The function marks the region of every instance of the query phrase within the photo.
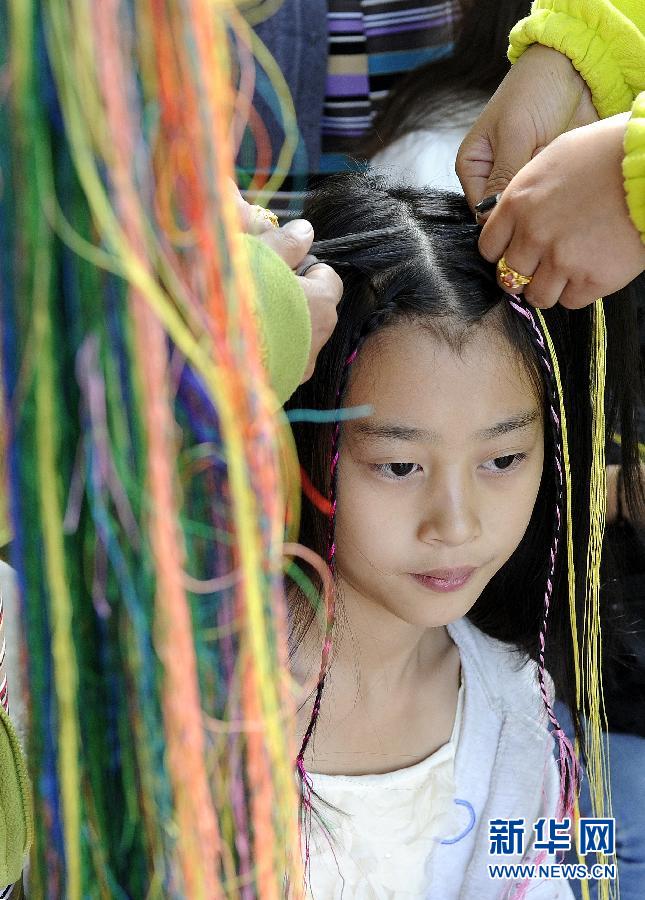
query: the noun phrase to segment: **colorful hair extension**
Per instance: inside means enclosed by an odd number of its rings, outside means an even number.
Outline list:
[[[530,307],[517,297],[508,296],[510,305],[528,324],[529,334],[536,350],[544,373],[544,380],[547,391],[547,402],[554,443],[554,468],[556,492],[554,531],[549,558],[549,565],[544,598],[544,612],[539,637],[539,654],[538,677],[542,697],[559,749],[560,783],[560,795],[557,813],[558,819],[571,815],[579,788],[580,776],[579,763],[574,748],[555,716],[546,685],[545,650],[549,613],[553,590],[553,583],[562,540],[562,527],[564,515],[565,473],[568,469],[568,460],[566,416],[557,360],[553,352],[550,361],[543,333],[547,328],[542,317],[540,321],[541,330]],[[567,516],[567,545],[571,548],[570,516]],[[569,583],[574,588],[574,593],[570,600],[575,605],[575,573]],[[570,498],[570,481],[566,482],[566,497]]]
[[[331,660],[332,640],[335,621],[335,590],[331,589],[325,593],[325,623],[320,667],[312,712],[296,760],[296,767],[301,783],[302,800],[301,807],[301,835],[304,834],[305,856],[305,873],[309,864],[310,856],[309,844],[312,786],[304,764],[304,756],[318,719],[324,687]],[[334,536],[336,501],[336,484],[339,455],[340,421],[335,421],[332,433],[329,498],[328,502],[329,532],[326,562],[333,579],[335,573],[335,545]],[[336,408],[340,406],[342,394],[350,367],[358,352],[358,346],[346,360],[341,381],[336,395]]]
[[[590,384],[593,438],[593,454],[590,473],[589,498],[591,512],[586,573],[586,597],[583,625],[583,653],[580,660],[581,679],[581,692],[587,706],[586,734],[587,768],[593,814],[601,818],[612,815],[610,770],[606,734],[608,730],[602,683],[602,644],[600,602],[600,570],[605,521],[607,491],[605,450],[606,444],[606,427],[604,409],[606,358],[606,332],[603,301],[599,299],[595,302],[593,310],[593,333]],[[614,885],[605,881],[600,887],[599,896],[602,900],[616,896]],[[610,862],[604,854],[599,859],[600,863]]]
[[[299,514],[297,461],[264,374],[245,250],[228,184],[233,172],[233,144],[248,106],[252,39],[237,10],[200,1],[122,0],[11,1],[0,15],[0,51],[11,72],[9,106],[0,107],[3,191],[0,195],[3,407],[10,425],[8,448],[13,561],[20,580],[30,699],[29,761],[35,787],[36,833],[29,879],[34,896],[124,898],[278,897],[301,881],[293,733],[294,697],[286,659],[286,610],[282,579],[285,512],[293,535]],[[247,49],[238,58],[239,94],[231,89],[230,40]],[[286,113],[291,104],[282,81],[272,87]]]
[[[590,372],[590,403],[592,414],[592,454],[589,495],[589,527],[585,601],[582,628],[582,643],[578,639],[578,627],[576,609],[576,579],[573,561],[573,545],[571,503],[571,483],[564,398],[556,353],[542,313],[536,310],[540,326],[538,330],[532,313],[517,297],[510,304],[529,321],[540,350],[545,348],[537,336],[541,330],[548,349],[552,370],[551,383],[555,386],[560,413],[561,455],[556,451],[556,465],[559,458],[564,470],[566,502],[566,535],[568,555],[567,568],[570,616],[578,706],[586,711],[587,772],[594,815],[602,817],[606,814],[605,801],[611,814],[611,802],[607,745],[603,733],[607,728],[602,689],[600,609],[599,599],[601,555],[605,521],[606,489],[604,393],[606,362],[606,333],[602,299],[594,303]],[[578,817],[577,796],[561,795],[561,816],[574,813]],[[603,900],[615,896],[614,885],[605,880],[600,882],[599,895]],[[541,638],[541,670],[543,666],[543,641],[545,637],[548,608],[545,615]],[[577,755],[574,751],[572,768],[568,765],[570,777],[578,770]],[[583,897],[589,897],[588,885],[585,881],[582,885]],[[546,372],[550,367],[542,352],[541,357]],[[559,725],[551,719],[557,737]],[[558,471],[560,491],[562,487],[562,473]],[[567,755],[572,748],[566,747]],[[572,798],[574,809],[569,805]],[[561,773],[563,763],[561,751]]]
[[[345,360],[336,394],[334,410],[321,414],[317,411],[294,410],[290,415],[293,421],[308,419],[315,421],[333,421],[330,462],[329,498],[325,504],[322,497],[318,500],[316,489],[303,480],[303,490],[310,494],[314,503],[328,515],[329,529],[327,545],[327,565],[333,579],[335,575],[335,529],[337,470],[339,459],[339,447],[341,424],[343,420],[369,414],[371,408],[367,406],[341,410],[341,405],[351,368],[365,340],[373,330],[390,312],[393,306],[386,304],[366,320],[353,344],[353,349]],[[325,592],[325,613],[324,632],[320,666],[313,707],[296,761],[296,767],[301,786],[301,839],[304,843],[304,863],[306,874],[310,861],[310,839],[312,804],[312,784],[304,763],[304,757],[319,716],[325,682],[330,668],[335,617],[335,591],[328,588]],[[327,586],[327,580],[323,578],[322,584]]]
[[[340,407],[351,367],[364,341],[380,320],[390,312],[390,307],[385,306],[367,320],[362,327],[353,349],[345,361],[336,397],[335,410],[322,413],[314,410],[293,410],[289,415],[290,421],[333,421],[330,468],[329,497],[327,501],[321,497],[303,471],[303,489],[312,500],[329,517],[329,533],[327,545],[327,563],[333,575],[335,574],[335,543],[334,538],[336,503],[336,488],[341,422],[350,418],[357,418],[369,414],[372,409],[368,406],[356,407],[342,411]],[[335,598],[333,592],[327,596],[325,630],[321,655],[321,663],[313,709],[296,761],[298,773],[304,786],[310,790],[310,786],[304,763],[304,756],[319,715],[323,690],[331,659],[332,640],[335,617]]]

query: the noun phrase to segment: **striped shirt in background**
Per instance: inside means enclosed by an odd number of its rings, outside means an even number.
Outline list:
[[[4,623],[4,607],[1,590],[0,592],[0,703],[6,712],[9,713],[9,700],[7,678],[5,667],[6,649],[6,645]],[[13,886],[4,887],[0,886],[0,900],[9,900],[12,894]]]
[[[450,53],[453,47],[460,10],[458,0],[445,0],[424,3],[420,0],[329,0],[328,24],[329,48],[327,85],[322,128],[322,147],[321,172],[335,172],[347,169],[358,146],[389,93],[396,85],[398,80],[416,68]]]
[[[4,604],[1,590],[0,592],[0,703],[8,715],[9,711],[9,698],[7,676],[5,664],[6,654],[6,646],[4,622]],[[2,895],[0,892],[0,900],[2,900]]]
[[[283,222],[301,215],[304,196],[312,177],[357,168],[360,142],[389,92],[401,78],[420,66],[451,53],[461,13],[459,0],[332,0],[328,0],[327,28],[328,34],[327,85],[321,128],[322,150],[319,171],[301,173],[297,168],[285,179],[282,187],[269,204]],[[247,194],[247,199],[254,203],[254,196]]]

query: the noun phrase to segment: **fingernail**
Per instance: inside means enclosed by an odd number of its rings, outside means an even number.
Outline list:
[[[284,230],[288,231],[298,237],[303,239],[309,236],[313,230],[313,227],[309,221],[300,219],[296,219],[285,223]]]
[[[482,199],[479,203],[475,204],[475,209],[477,213],[484,213],[494,208],[499,201],[501,197],[501,192]]]

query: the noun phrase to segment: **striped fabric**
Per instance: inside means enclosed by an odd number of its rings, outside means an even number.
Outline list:
[[[4,663],[7,647],[4,635],[4,604],[2,601],[2,593],[0,593],[0,702],[7,714],[9,711],[9,690],[7,684],[7,676]],[[14,885],[11,884],[4,888],[0,887],[0,900],[8,900],[12,896]]]
[[[359,155],[359,144],[388,93],[404,74],[432,60],[451,53],[461,12],[459,0],[327,0],[328,44],[327,82],[322,124],[322,155],[318,172],[300,172],[286,177],[281,190],[272,198],[271,207],[282,222],[300,216],[304,197],[303,186],[308,187],[312,176],[348,170]],[[255,195],[245,193],[246,199],[255,203]]]
[[[323,142],[322,173],[345,169],[359,142],[390,91],[401,77],[419,66],[451,53],[460,12],[458,0],[328,0],[329,50],[327,88],[322,128]]]
[[[5,666],[6,647],[4,623],[4,612],[2,595],[0,592],[0,703],[7,713],[9,712],[9,699],[7,677]],[[0,892],[0,900],[3,897]]]
[[[0,703],[8,714],[9,710],[9,703],[7,679],[5,668],[5,664],[6,646],[4,624],[4,612],[2,595],[0,592]],[[9,900],[12,894],[13,888],[11,885],[4,888],[0,887],[0,900]]]

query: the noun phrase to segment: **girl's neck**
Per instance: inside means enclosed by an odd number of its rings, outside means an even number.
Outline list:
[[[445,627],[429,628],[405,622],[381,605],[360,594],[349,584],[341,579],[339,586],[339,606],[336,644],[333,659],[336,680],[347,677],[356,680],[357,674],[367,690],[371,685],[387,682],[391,690],[405,689],[429,678],[443,662],[446,655],[454,646]]]
[[[430,628],[411,625],[402,621],[384,608],[356,595],[350,585],[340,583],[339,611],[330,671],[327,678],[316,732],[304,760],[309,771],[333,774],[361,774],[392,771],[422,760],[448,741],[454,722],[460,674],[459,654],[445,627]],[[313,688],[319,670],[322,631],[315,623],[295,653],[294,670],[297,680]],[[313,693],[298,713],[299,730],[303,733],[308,723],[313,703]]]
[[[403,688],[428,678],[443,662],[447,654],[454,650],[454,645],[445,627],[429,628],[406,623],[386,609],[355,591],[353,587],[340,579],[336,606],[337,610],[332,657],[333,680],[337,683],[350,679],[355,684],[357,680],[366,688],[386,680],[391,689]],[[323,641],[323,626],[315,620],[294,654],[293,665],[294,675],[303,685],[315,679],[320,663],[320,652]]]

